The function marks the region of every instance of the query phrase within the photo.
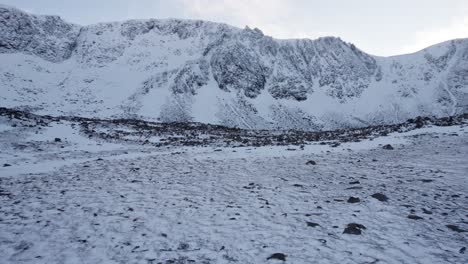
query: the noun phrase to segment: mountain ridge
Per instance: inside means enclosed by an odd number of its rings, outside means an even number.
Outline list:
[[[466,111],[468,103],[468,39],[453,40],[437,44],[412,54],[384,57],[370,55],[336,37],[324,37],[316,39],[280,40],[265,35],[259,29],[237,28],[224,24],[199,20],[159,19],[132,20],[81,26],[68,23],[56,16],[36,16],[14,8],[0,7],[0,83],[6,91],[0,98],[0,104],[9,107],[25,107],[44,113],[69,113],[77,115],[129,116],[168,122],[198,121],[244,128],[291,129],[316,130],[398,122],[419,115],[451,115]]]

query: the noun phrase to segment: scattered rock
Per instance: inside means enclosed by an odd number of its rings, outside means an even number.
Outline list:
[[[310,227],[315,227],[320,226],[318,223],[308,222],[306,222],[307,226]]]
[[[288,256],[282,253],[275,253],[273,254],[266,259],[268,260],[275,259],[277,260],[286,261],[286,257]]]
[[[434,181],[431,179],[422,179],[421,181],[424,183],[428,183]]]
[[[360,198],[356,197],[348,197],[350,198],[346,201],[349,203],[358,203],[360,202]]]
[[[61,142],[61,138],[56,138],[55,137],[54,142]]]
[[[348,183],[351,185],[360,184],[360,181],[353,181]]]
[[[5,167],[9,167],[13,165],[6,163],[2,166]]]
[[[316,161],[310,160],[306,162],[306,165],[315,165],[318,163],[314,162]]]
[[[371,197],[376,199],[382,202],[388,201],[388,197],[385,195],[381,193],[376,193],[372,195],[371,196]]]
[[[355,223],[349,223],[345,229],[344,228],[343,234],[361,235],[362,231],[363,230],[367,228],[364,225]]]
[[[424,208],[422,208],[423,213],[426,214],[432,214],[432,212]]]
[[[425,218],[416,215],[410,214],[409,216],[408,214],[408,218],[414,220],[421,220]]]
[[[188,250],[190,246],[188,245],[190,244],[184,243],[183,242],[179,244],[178,249],[179,250]]]
[[[466,232],[468,231],[462,229],[455,225],[447,225],[445,226],[453,231],[461,233]]]
[[[327,240],[323,239],[319,239],[317,240],[323,244],[326,244],[327,242]]]
[[[13,248],[17,251],[22,252],[27,250],[33,246],[33,244],[29,242],[22,240],[24,241],[22,241],[17,245]]]
[[[394,149],[392,145],[388,144],[387,144],[383,146],[383,149],[388,150],[393,150]]]
[[[363,189],[363,187],[359,186],[355,186],[346,188],[348,190],[354,190]]]
[[[462,247],[459,251],[460,254],[464,254],[466,250],[466,247]]]

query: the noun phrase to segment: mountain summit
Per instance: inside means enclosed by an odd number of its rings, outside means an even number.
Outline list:
[[[179,122],[192,121],[219,124],[235,127],[259,129],[292,129],[317,130],[400,122],[406,119],[421,115],[446,116],[468,111],[468,39],[453,40],[438,44],[413,54],[389,57],[372,56],[338,38],[328,37],[316,39],[280,40],[264,35],[261,30],[248,28],[240,29],[224,24],[195,20],[166,19],[134,20],[83,26],[67,23],[59,17],[33,15],[14,8],[0,5],[0,106],[24,109],[42,114],[73,115],[103,117],[135,117],[166,122]]]

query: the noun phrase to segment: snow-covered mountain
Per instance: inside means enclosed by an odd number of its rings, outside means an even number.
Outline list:
[[[383,123],[394,123],[419,115],[450,115],[468,111],[468,39],[459,39],[438,44],[413,54],[389,57],[372,56],[338,38],[330,37],[316,39],[278,40],[265,35],[258,29],[240,29],[223,24],[194,20],[134,20],[83,26],[68,23],[56,16],[32,15],[11,7],[0,6],[0,106],[26,109],[43,114],[109,117],[134,117],[164,121],[193,121],[219,124],[244,128],[325,129]]]

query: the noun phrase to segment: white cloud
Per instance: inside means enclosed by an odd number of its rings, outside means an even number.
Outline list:
[[[301,0],[177,0],[185,9],[186,17],[223,22],[242,28],[246,25],[260,28],[265,34],[278,38],[315,38],[332,35],[357,44],[359,48],[376,55],[393,55],[414,52],[434,44],[454,38],[468,37],[468,17],[463,16],[468,8],[468,1],[450,0],[444,4],[436,0],[427,0],[416,2],[405,5],[403,0],[393,4],[387,3],[383,5],[370,0],[359,0],[356,5],[346,1],[335,0],[323,1]]]
[[[425,48],[431,45],[439,43],[445,41],[458,38],[464,38],[468,37],[468,16],[451,19],[453,20],[445,27],[429,28],[420,32],[416,32],[411,44],[403,47],[400,52],[401,54],[415,52]]]
[[[267,1],[261,0],[220,0],[216,1],[206,0],[178,0],[183,3],[189,16],[207,20],[212,20],[220,22],[224,22],[241,28],[247,25],[251,27],[257,27],[271,35],[278,37],[289,36],[291,32],[285,31],[285,26],[281,26],[292,13],[291,5],[291,1],[279,0],[271,0]]]

